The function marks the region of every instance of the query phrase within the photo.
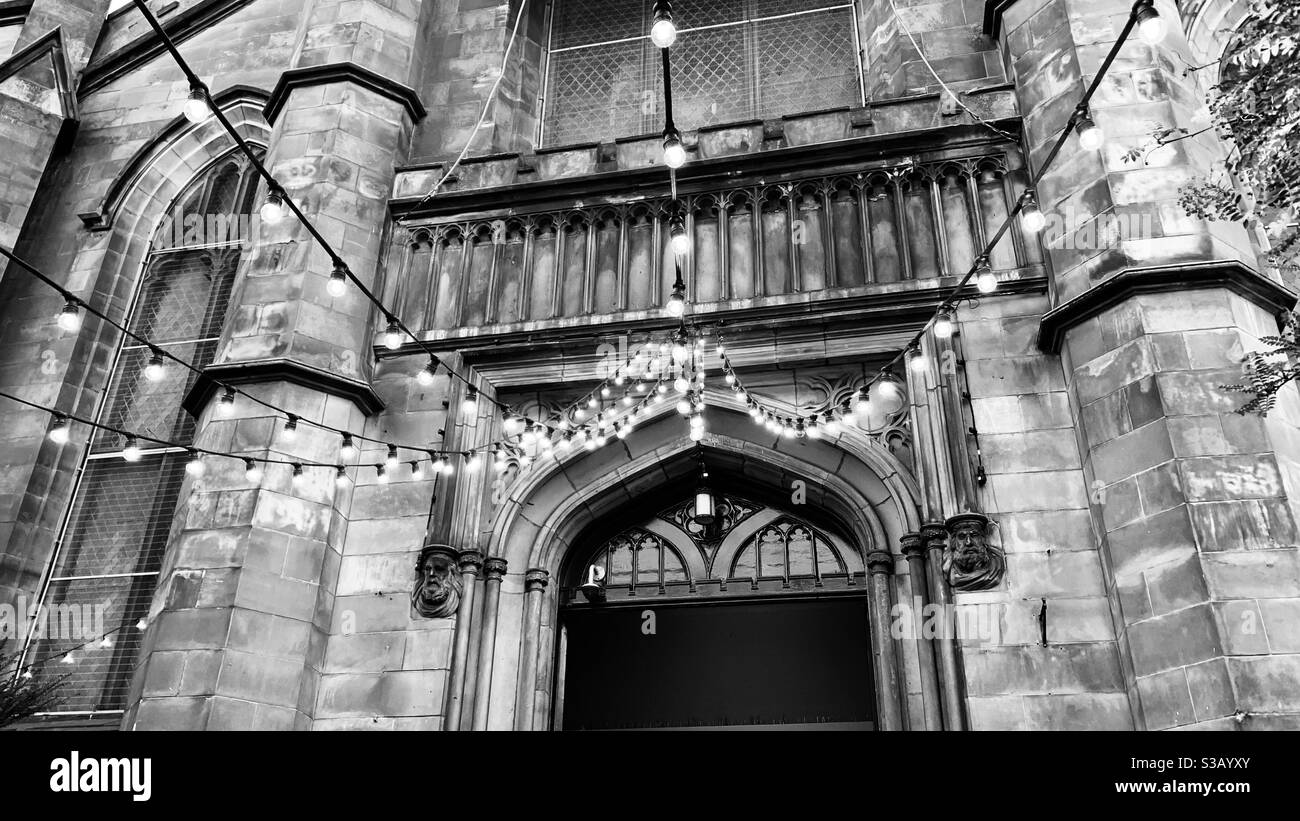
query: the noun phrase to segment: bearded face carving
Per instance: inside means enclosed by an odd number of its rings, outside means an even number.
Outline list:
[[[461,579],[457,569],[457,553],[450,548],[440,545],[429,545],[421,550],[416,567],[417,579],[411,598],[412,606],[419,615],[428,618],[444,618],[456,615],[461,591]]]
[[[975,513],[964,513],[952,517],[946,521],[950,536],[943,560],[943,570],[953,590],[958,591],[975,591],[991,589],[1000,583],[1005,571],[1005,556],[1000,548],[987,542],[989,521],[985,516]]]

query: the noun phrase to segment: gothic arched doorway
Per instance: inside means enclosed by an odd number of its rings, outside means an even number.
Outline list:
[[[586,531],[565,565],[560,593],[556,696],[552,726],[568,730],[599,729],[710,728],[872,729],[876,723],[866,576],[861,551],[824,513],[801,510],[797,513],[734,493],[713,491],[715,515],[706,525],[697,521],[694,492],[649,514],[622,509]]]

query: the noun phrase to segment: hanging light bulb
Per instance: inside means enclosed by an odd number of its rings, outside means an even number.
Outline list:
[[[1159,14],[1152,4],[1148,3],[1137,11],[1136,22],[1139,35],[1143,41],[1150,45],[1155,45],[1162,41],[1167,33],[1167,23]]]
[[[185,469],[188,474],[195,477],[202,476],[205,471],[205,465],[200,455],[196,450],[190,449],[188,452],[188,459]]]
[[[336,470],[335,483],[337,488],[346,488],[348,481],[345,465],[337,465]]]
[[[387,455],[385,461],[385,465],[387,469],[392,470],[396,469],[399,463],[398,453],[396,446],[390,444],[387,447]]]
[[[938,314],[933,326],[933,331],[936,338],[945,339],[951,338],[954,331],[954,326],[950,314],[945,311]]]
[[[692,428],[703,428],[705,425],[705,420],[702,414],[696,413],[690,417],[689,423]]]
[[[462,412],[467,415],[472,415],[477,412],[478,404],[478,390],[474,387],[469,385],[461,407]]]
[[[838,434],[840,430],[840,424],[831,413],[828,413],[824,423],[821,427],[827,435],[833,436]]]
[[[633,389],[638,393],[643,393],[646,389],[646,384],[642,381],[638,380]]]
[[[620,439],[626,439],[629,434],[630,434],[631,430],[630,426],[621,426],[615,422],[614,429],[615,436]]]
[[[521,442],[526,446],[532,446],[537,440],[537,433],[535,427],[530,425],[524,429],[521,438]]]
[[[910,353],[908,359],[909,365],[914,372],[921,373],[925,372],[928,367],[928,359],[919,346],[916,346],[910,349]]]
[[[141,450],[135,436],[127,436],[122,454],[123,459],[128,462],[138,462],[141,458]]]
[[[263,475],[263,471],[260,465],[254,459],[245,459],[245,476],[248,481],[256,483],[260,481]]]
[[[81,317],[77,303],[73,298],[69,297],[65,300],[65,305],[58,316],[57,321],[59,328],[66,332],[75,332],[80,328],[81,322]]]
[[[727,385],[734,385],[736,380],[735,375],[729,371],[724,375],[724,380]]]
[[[342,442],[339,453],[341,459],[346,462],[350,462],[356,459],[359,454],[359,450],[355,444],[350,433],[344,433],[342,437]]]
[[[436,358],[431,356],[429,363],[424,366],[417,374],[417,382],[422,385],[429,386],[433,384],[435,380],[438,362]]]
[[[384,336],[384,346],[390,350],[396,350],[401,347],[403,340],[403,334],[399,325],[395,317],[389,314],[387,325]]]
[[[187,99],[182,108],[183,115],[192,124],[200,124],[211,116],[211,110],[203,89],[197,85],[191,85]]]
[[[859,392],[856,397],[853,407],[853,413],[864,420],[870,417],[872,409],[870,401],[869,392],[868,388],[864,387]]]
[[[450,464],[441,455],[430,452],[431,460],[432,458],[431,470],[435,475],[446,471],[443,470]]]
[[[295,486],[299,485],[304,481],[305,477],[303,466],[299,463],[292,463],[291,468],[291,481]]]
[[[622,401],[625,406],[629,406],[634,402],[633,398],[630,393],[625,393]]]
[[[705,433],[705,428],[690,428],[689,437],[692,441],[702,441]]]
[[[472,473],[478,470],[481,465],[481,455],[476,452],[466,452],[463,454],[466,461],[465,466],[466,471]]]
[[[977,289],[982,293],[990,293],[996,290],[998,286],[998,280],[996,276],[993,272],[987,257],[981,256],[977,265],[976,280]]]
[[[61,663],[69,665],[76,663],[75,653],[70,652],[61,659]]]
[[[821,435],[821,428],[818,422],[818,416],[815,414],[808,419],[804,427],[804,431],[809,439],[819,439]]]
[[[521,432],[523,424],[522,420],[516,416],[511,414],[504,417],[502,425],[504,433],[508,436],[513,436],[517,435]]]
[[[679,364],[683,364],[686,360],[689,351],[683,340],[679,340],[672,345],[672,357],[675,363]]]
[[[675,128],[669,128],[664,132],[663,148],[665,165],[672,169],[681,168],[686,162],[686,153],[679,134]]]
[[[1030,233],[1039,233],[1046,225],[1046,218],[1036,201],[1036,197],[1033,189],[1027,189],[1022,195],[1021,199],[1022,205],[1020,213],[1023,228]]]
[[[284,216],[284,197],[278,187],[269,189],[265,200],[259,209],[260,220],[269,225],[274,225],[280,222]]]
[[[423,478],[423,471],[421,462],[417,460],[410,461],[411,478],[414,480],[419,480]]]
[[[343,296],[346,291],[348,282],[347,269],[342,261],[336,261],[331,272],[327,285],[327,292],[333,297],[337,298]]]
[[[887,371],[879,382],[879,391],[882,398],[893,400],[901,399],[901,394],[898,385]]]
[[[136,622],[135,626],[137,630],[143,631],[147,629],[149,625],[148,619],[143,617]]]
[[[689,387],[689,382],[684,377],[680,376],[674,380],[674,389],[679,392],[685,392]]]
[[[165,375],[165,363],[161,351],[154,347],[150,358],[144,369],[144,374],[147,380],[151,382],[157,382],[162,380]]]
[[[600,393],[601,397],[606,398],[610,397],[610,390],[607,385],[601,387]]]
[[[1076,121],[1075,129],[1078,136],[1080,146],[1086,150],[1095,151],[1101,148],[1104,142],[1104,135],[1102,131],[1096,124],[1085,108],[1080,114]]]
[[[680,317],[684,315],[685,311],[685,287],[680,277],[680,271],[678,279],[674,286],[670,297],[665,306],[669,314],[674,317]]]
[[[656,394],[661,395],[666,394],[668,390],[668,387],[666,383],[661,381],[656,387]]]
[[[674,254],[682,256],[688,253],[691,248],[691,241],[686,229],[683,217],[678,213],[670,221],[670,247]]]
[[[573,411],[573,415],[575,419],[580,421],[584,419],[587,415],[585,410],[581,408],[577,408]]]
[[[671,3],[667,0],[656,0],[653,12],[653,21],[650,33],[650,39],[655,46],[661,49],[670,48],[674,43],[677,36],[677,30],[671,14]]]
[[[234,411],[235,398],[236,394],[234,388],[227,386],[220,398],[217,408],[217,412],[223,416],[228,416]]]
[[[282,438],[286,441],[292,442],[296,439],[297,433],[298,417],[293,414],[287,414],[287,418],[282,430]]]
[[[386,484],[388,481],[388,476],[386,468],[384,464],[376,464],[375,466],[377,483],[382,484]]]

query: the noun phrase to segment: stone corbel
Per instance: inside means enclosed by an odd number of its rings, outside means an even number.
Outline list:
[[[1005,554],[1001,548],[989,543],[988,535],[991,522],[987,516],[973,512],[963,512],[948,518],[945,523],[949,538],[943,553],[942,566],[944,575],[951,589],[958,592],[966,592],[988,590],[1000,584],[1005,574],[1006,567]]]
[[[422,618],[447,618],[455,615],[459,607],[463,586],[463,580],[458,566],[460,556],[454,548],[441,544],[428,544],[421,549],[415,568],[417,577],[411,596],[412,608]]]

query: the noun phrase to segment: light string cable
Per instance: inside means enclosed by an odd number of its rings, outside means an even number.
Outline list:
[[[15,681],[19,678],[31,679],[35,676],[31,671],[58,659],[70,658],[73,653],[86,649],[94,645],[105,647],[111,646],[111,642],[104,644],[113,636],[130,627],[142,630],[146,628],[148,623],[145,617],[132,624],[124,623],[101,635],[85,641],[80,644],[27,663],[16,665],[11,671],[11,678]],[[42,639],[32,639],[37,642]]]
[[[528,0],[521,0],[520,7],[505,48],[500,69],[487,95],[482,112],[463,148],[432,187],[411,210],[418,209],[439,193],[442,187],[452,176],[468,154],[474,142],[485,123],[495,101],[498,90],[508,68],[510,55],[520,27],[521,22],[527,10]]]

